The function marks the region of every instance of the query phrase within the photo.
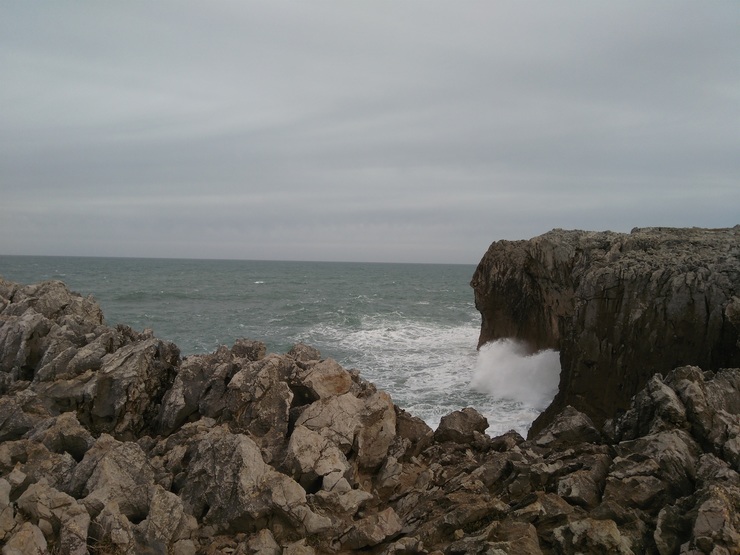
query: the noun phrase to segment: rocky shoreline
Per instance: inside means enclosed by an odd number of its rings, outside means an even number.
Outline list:
[[[471,408],[446,415],[436,431],[396,406],[387,394],[307,345],[295,345],[287,354],[268,354],[263,343],[244,339],[210,354],[181,357],[176,345],[124,326],[108,327],[96,302],[69,291],[62,282],[22,285],[0,280],[0,541],[3,555],[42,553],[304,554],[325,553],[415,554],[740,553],[740,369],[703,369],[684,365],[650,376],[620,414],[599,424],[567,404],[527,440],[513,432],[494,438],[484,435],[488,422]]]
[[[569,404],[588,414],[598,425],[629,407],[630,400],[657,373],[666,374],[676,367],[690,364],[709,370],[740,366],[740,226],[721,229],[679,228],[635,228],[630,234],[557,229],[526,241],[495,241],[484,255],[472,279],[476,305],[482,316],[479,345],[500,338],[518,338],[534,350],[549,348],[560,351],[561,374],[558,394],[551,405],[532,426],[531,433],[537,433]]]

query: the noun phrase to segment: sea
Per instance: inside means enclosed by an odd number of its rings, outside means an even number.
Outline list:
[[[476,349],[481,319],[474,305],[473,291],[469,284],[476,266],[468,265],[123,258],[0,256],[0,277],[23,284],[59,279],[81,295],[93,295],[102,308],[108,325],[125,324],[139,331],[151,328],[157,337],[174,342],[184,356],[211,352],[221,345],[231,346],[240,337],[265,341],[269,352],[284,353],[299,341],[319,349],[324,358],[332,358],[348,369],[358,369],[362,377],[389,393],[397,405],[436,428],[442,416],[465,407],[473,407],[489,420],[488,434],[496,436],[513,429],[525,436],[534,418],[549,404],[557,389],[560,368],[557,352],[545,351],[527,357],[515,342],[499,341]]]

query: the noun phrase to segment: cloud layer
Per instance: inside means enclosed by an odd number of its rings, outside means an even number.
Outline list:
[[[13,3],[4,7],[0,27],[0,253],[476,263],[492,240],[527,238],[555,227],[626,230],[638,225],[726,227],[740,222],[740,5],[735,2],[557,2],[310,2],[219,2]]]

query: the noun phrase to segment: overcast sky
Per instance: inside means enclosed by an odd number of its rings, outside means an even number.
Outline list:
[[[10,1],[0,5],[0,254],[14,254],[477,263],[492,240],[529,238],[554,228],[628,231],[634,226],[727,227],[740,223],[740,1],[723,1],[398,1],[130,1],[120,2]]]

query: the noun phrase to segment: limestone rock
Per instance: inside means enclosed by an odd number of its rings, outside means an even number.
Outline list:
[[[332,396],[341,395],[349,392],[353,382],[350,374],[335,361],[332,359],[327,359],[309,366],[305,369],[300,369],[296,378],[303,386],[307,388],[314,400]]]
[[[284,466],[290,470],[298,482],[307,490],[315,490],[314,484],[328,474],[337,472],[341,475],[349,474],[351,468],[345,456],[333,442],[316,432],[302,425],[298,425],[293,432],[288,443],[288,452]]]
[[[40,528],[46,528],[49,536],[47,539],[59,538],[59,547],[62,552],[71,555],[83,555],[87,553],[87,540],[90,517],[87,511],[73,497],[48,486],[46,480],[42,479],[29,487],[19,498],[17,502],[19,509],[32,518],[32,522]]]
[[[572,407],[568,406],[554,418],[553,422],[550,424],[534,438],[534,442],[539,446],[547,446],[552,448],[581,443],[597,443],[601,441],[601,435],[589,417]]]
[[[402,528],[402,524],[398,517],[393,509],[389,507],[377,514],[369,516],[355,523],[353,527],[343,536],[341,541],[344,548],[347,549],[358,550],[362,548],[374,546],[395,536]]]
[[[437,429],[434,433],[434,439],[438,442],[450,441],[458,443],[467,443],[473,440],[475,432],[484,433],[488,426],[488,421],[473,408],[468,407],[443,416]]]
[[[263,461],[259,448],[253,441],[244,435],[232,434],[220,427],[215,427],[201,438],[191,443],[187,473],[187,480],[181,494],[187,512],[207,524],[213,524],[225,530],[248,531],[271,519],[278,518],[286,521],[286,530],[314,534],[327,529],[331,525],[329,520],[314,513],[306,504],[306,493],[300,485],[288,477],[277,472]]]
[[[103,433],[88,451],[74,470],[68,493],[80,500],[94,517],[112,502],[116,503],[121,513],[128,518],[138,522],[148,515],[150,499],[150,490],[154,484],[154,470],[146,455],[137,444],[130,442],[121,442]]]
[[[621,413],[611,418],[603,430],[579,407],[565,407],[527,441],[513,431],[496,438],[485,437],[486,419],[468,408],[446,416],[435,433],[422,421],[393,405],[389,395],[306,345],[297,345],[287,354],[266,354],[262,343],[244,339],[208,354],[181,359],[175,346],[127,327],[104,327],[93,302],[76,299],[61,285],[25,288],[0,280],[0,499],[0,543],[7,552],[217,554],[337,553],[359,551],[405,555],[412,553],[733,553],[738,544],[740,504],[740,370],[680,365],[664,375],[653,373]],[[542,245],[543,262],[557,278],[561,261],[584,253],[562,250],[549,256]],[[733,327],[740,305],[734,299],[723,312]]]
[[[36,526],[26,521],[12,536],[2,549],[2,555],[44,555],[48,553],[47,548],[48,545],[41,530]]]
[[[527,241],[499,241],[492,244],[481,261],[471,281],[482,320],[479,345],[501,338],[516,338],[526,342],[532,350],[549,348],[559,350],[562,370],[559,391],[549,410],[533,425],[532,433],[538,433],[564,406],[571,405],[590,416],[599,425],[620,410],[627,410],[630,400],[655,373],[667,373],[676,367],[691,364],[710,370],[740,366],[740,335],[737,294],[740,289],[740,226],[727,229],[694,229],[654,228],[634,229],[630,234],[555,230]]]

